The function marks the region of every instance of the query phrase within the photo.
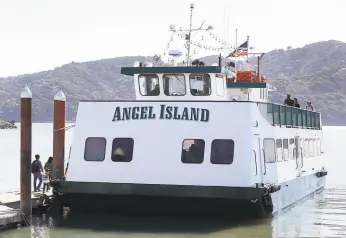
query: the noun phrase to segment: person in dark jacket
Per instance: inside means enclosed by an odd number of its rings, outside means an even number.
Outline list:
[[[284,105],[290,106],[294,106],[294,101],[291,99],[290,94],[287,94],[287,97],[284,102]]]
[[[43,169],[42,164],[40,160],[40,155],[36,154],[35,156],[35,160],[32,163],[32,171],[34,178],[34,190],[35,192],[40,191],[40,188],[42,184],[42,175]],[[38,187],[37,185],[36,187],[37,181],[38,179],[39,181]]]
[[[300,108],[300,104],[298,102],[297,98],[294,98],[294,107]]]

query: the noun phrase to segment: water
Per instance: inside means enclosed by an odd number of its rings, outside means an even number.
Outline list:
[[[112,216],[106,217],[78,217],[59,222],[48,216],[33,217],[33,226],[8,231],[0,233],[0,237],[13,238],[32,237],[49,238],[67,237],[71,238],[84,237],[146,237],[202,237],[229,238],[242,237],[257,238],[282,237],[288,238],[295,237],[346,237],[346,174],[343,170],[346,164],[343,158],[346,136],[346,127],[325,127],[324,131],[325,143],[325,151],[328,173],[326,190],[318,195],[312,196],[303,201],[298,203],[293,207],[272,218],[240,221],[226,221],[203,218],[194,219],[182,218],[146,218],[116,217]],[[18,130],[0,130],[0,193],[19,189],[19,156],[20,146],[19,141],[20,135]],[[39,153],[44,163],[52,153],[52,124],[33,124],[33,155]],[[69,129],[66,135],[66,159],[73,134],[73,129]]]

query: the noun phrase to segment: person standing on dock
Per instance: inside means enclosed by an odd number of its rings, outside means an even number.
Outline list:
[[[34,178],[34,192],[40,191],[40,188],[42,184],[42,176],[43,168],[40,159],[40,155],[36,154],[35,157],[35,161],[32,162],[32,171]],[[38,186],[36,186],[38,178],[39,182]]]
[[[45,174],[46,175],[49,177],[47,178],[48,182],[46,181],[47,182],[46,187],[47,185],[47,190],[48,192],[50,188],[49,183],[51,181],[53,170],[53,157],[50,156],[44,166]]]

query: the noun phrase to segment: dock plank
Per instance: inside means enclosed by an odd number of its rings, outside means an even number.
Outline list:
[[[13,209],[3,205],[0,205],[0,229],[2,229],[8,226],[14,225],[20,223],[22,223],[23,219],[23,218],[21,215],[21,214],[20,210],[16,209]]]

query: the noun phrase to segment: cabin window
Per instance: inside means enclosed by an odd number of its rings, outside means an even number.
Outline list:
[[[276,152],[277,156],[275,157],[277,157],[277,161],[280,162],[284,159],[281,158],[283,158],[282,147],[282,141],[281,139],[277,139],[276,142]]]
[[[185,76],[182,74],[167,74],[163,75],[163,80],[164,92],[166,96],[182,96],[186,95],[186,87]]]
[[[113,138],[112,149],[111,158],[113,162],[129,162],[131,161],[133,157],[133,153],[134,141],[132,138],[115,138],[114,140]]]
[[[208,74],[190,74],[189,78],[190,84],[190,91],[193,96],[207,96],[211,94],[211,84],[210,75]]]
[[[283,142],[283,151],[284,159],[286,162],[289,158],[289,148],[288,139],[284,139]]]
[[[296,155],[296,158],[300,158],[301,148],[300,149],[299,144],[300,144],[297,138],[295,138],[295,149],[296,153],[295,151]]]
[[[302,116],[303,111],[300,109],[298,109],[297,115],[298,113],[297,118],[297,125],[300,127],[304,126],[303,125],[302,119],[303,121]]]
[[[216,75],[216,90],[217,96],[224,96],[225,94],[225,83],[223,75],[217,74]]]
[[[106,139],[101,137],[90,137],[86,139],[85,144],[84,159],[87,161],[102,161],[105,159],[106,143]]]
[[[204,161],[204,159],[205,141],[202,139],[185,139],[183,142],[182,147],[182,151],[181,160],[183,163],[200,164]]]
[[[234,155],[234,141],[230,139],[216,139],[212,141],[211,150],[211,163],[214,164],[232,164]]]
[[[275,156],[276,155],[275,150],[275,140],[273,139],[264,139],[263,142],[264,151],[265,161],[267,163],[274,163],[276,161]]]
[[[292,137],[289,141],[289,150],[290,156],[289,154],[290,159],[294,160],[295,159],[294,146],[294,140]]]
[[[138,76],[138,81],[139,85],[140,93],[142,96],[158,96],[160,93],[159,81],[159,77],[155,74],[144,74]]]

